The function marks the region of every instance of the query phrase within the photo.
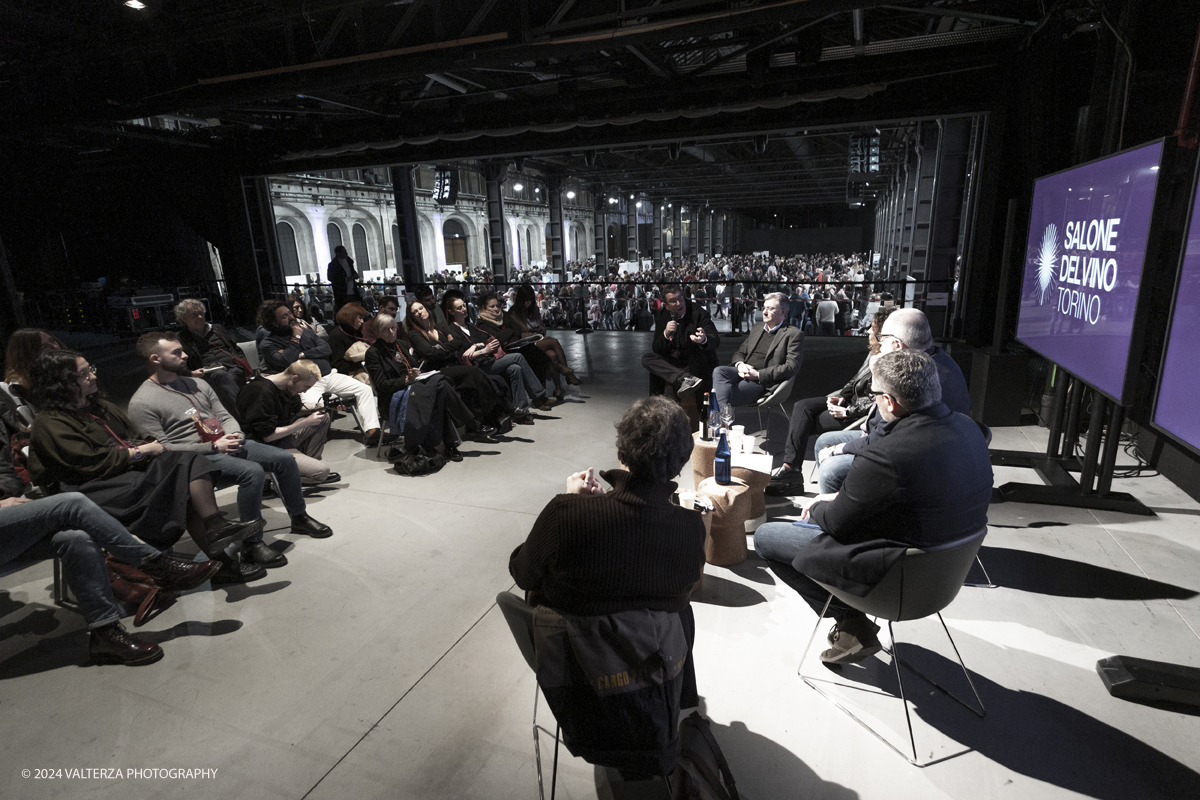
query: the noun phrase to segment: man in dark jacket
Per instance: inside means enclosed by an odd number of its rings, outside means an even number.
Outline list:
[[[240,349],[224,327],[207,322],[204,306],[199,300],[188,298],[181,301],[174,308],[176,320],[184,325],[178,336],[184,350],[191,377],[204,379],[213,389],[224,407],[231,410],[235,407],[238,392],[253,372]]]
[[[986,442],[973,421],[943,404],[937,366],[929,355],[907,348],[881,356],[872,367],[873,395],[888,432],[856,455],[838,494],[819,495],[802,516],[817,528],[789,522],[766,523],[757,529],[754,540],[756,552],[819,613],[830,596],[808,577],[864,597],[908,546],[927,547],[950,542],[972,535],[985,527],[993,479]],[[866,616],[833,598],[828,613],[837,621],[829,637],[832,647],[820,656],[827,663],[858,662],[879,650],[878,629]]]
[[[772,292],[764,298],[763,320],[753,325],[750,332],[733,357],[733,365],[718,367],[712,372],[713,391],[721,408],[730,405],[736,407],[750,404],[778,385],[795,376],[800,368],[803,356],[804,332],[787,324],[788,303],[786,295]]]
[[[707,310],[688,302],[680,285],[672,284],[663,287],[663,307],[657,317],[651,352],[643,355],[642,364],[650,373],[650,394],[655,395],[665,394],[682,400],[710,389],[712,372],[717,365],[716,351],[719,344],[719,335]]]
[[[354,265],[354,261],[349,256],[344,246],[339,245],[334,248],[334,257],[327,267],[327,278],[332,287],[334,298],[334,313],[348,302],[362,302],[362,297],[358,282],[359,276]]]
[[[879,337],[882,354],[907,349],[921,351],[930,356],[936,367],[941,389],[942,402],[951,410],[965,415],[969,413],[970,402],[966,383],[959,367],[946,352],[934,344],[927,318],[922,311],[915,309],[898,309],[884,321]],[[875,407],[869,415],[863,431],[838,431],[821,434],[815,444],[816,459],[820,465],[818,479],[821,493],[836,492],[849,469],[853,456],[881,436],[886,422]]]

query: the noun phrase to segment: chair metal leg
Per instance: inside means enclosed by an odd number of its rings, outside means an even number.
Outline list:
[[[906,668],[981,718],[986,717],[986,710],[942,616],[939,612],[937,616],[949,639],[957,660],[980,708],[975,708],[906,662],[898,656],[898,644],[894,634],[892,621],[888,621],[889,636],[891,640],[891,648],[884,650],[891,656],[898,681],[900,699],[904,708],[911,750],[911,756],[903,751],[859,717],[836,697],[822,689],[816,682],[803,674],[802,669],[805,658],[820,625],[820,617],[803,653],[798,672],[804,682],[857,722],[878,739],[915,766],[925,767],[962,754],[958,753],[924,762],[918,761],[914,733],[903,685],[901,666]],[[832,599],[832,594],[821,614],[822,619]]]
[[[802,670],[803,664],[809,650],[824,617],[833,598],[832,592],[829,597],[819,616],[812,633],[802,652],[802,656],[801,661],[798,666],[797,673],[801,677],[808,683],[808,679],[803,677]]]
[[[979,556],[977,554],[976,560],[985,577],[986,583],[972,583],[964,582],[964,585],[979,588],[999,588],[992,580],[986,570]]]
[[[540,688],[535,682],[535,698],[532,729],[535,748],[535,758],[538,782],[539,800],[545,800],[542,767],[540,752],[539,726],[537,722],[537,711],[540,692]],[[560,736],[560,727],[556,721],[555,742],[553,759],[552,774],[551,800],[554,800],[556,792],[556,784]],[[541,728],[545,733],[550,734],[548,730]]]

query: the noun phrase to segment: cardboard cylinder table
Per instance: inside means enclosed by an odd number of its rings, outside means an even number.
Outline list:
[[[710,533],[706,538],[705,545],[706,562],[719,566],[731,566],[743,562],[748,556],[746,540],[746,523],[751,517],[752,496],[750,486],[743,480],[736,478],[728,485],[717,484],[715,478],[710,477],[702,480],[697,487],[697,493],[706,496],[712,501],[714,508]]]
[[[700,439],[700,432],[696,430],[693,434],[694,446],[691,456],[691,463],[693,472],[694,486],[698,488],[704,479],[714,477],[714,462],[717,445],[717,440],[704,441]]]
[[[770,479],[770,474],[744,467],[734,466],[731,470],[731,476],[744,482],[749,486],[750,504],[750,521],[755,522],[754,527],[765,521],[766,510],[765,497],[765,489]]]

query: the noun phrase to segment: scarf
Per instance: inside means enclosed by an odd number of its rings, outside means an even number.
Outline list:
[[[503,326],[503,313],[498,307],[493,315],[486,310],[481,310],[479,313],[479,318],[483,320],[491,323],[497,326]]]

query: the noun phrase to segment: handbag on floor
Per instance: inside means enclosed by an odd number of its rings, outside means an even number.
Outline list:
[[[708,720],[701,716],[697,710],[680,722],[680,755],[670,781],[672,800],[739,800],[734,779],[724,756],[711,732]]]
[[[150,576],[135,567],[116,560],[110,555],[105,556],[113,595],[117,601],[136,608],[134,626],[139,627],[172,604],[175,598],[175,593],[161,589]]]

